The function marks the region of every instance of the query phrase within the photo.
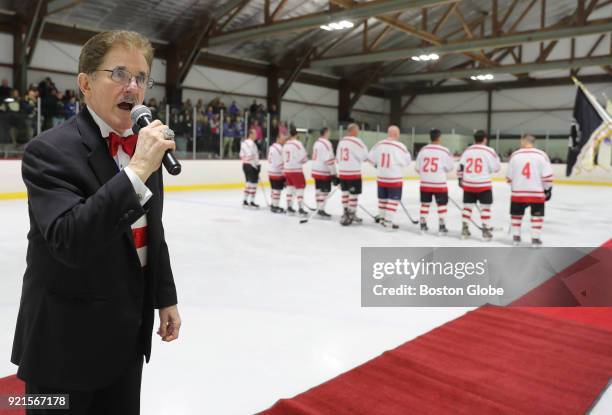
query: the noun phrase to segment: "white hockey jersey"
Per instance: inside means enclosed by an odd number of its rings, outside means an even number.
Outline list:
[[[283,173],[302,173],[303,171],[302,167],[308,160],[307,154],[305,148],[299,140],[294,139],[290,139],[284,144],[283,149],[283,156],[284,164]]]
[[[284,163],[282,151],[283,147],[280,143],[275,143],[270,146],[268,153],[268,175],[271,180],[279,180],[283,178],[283,173]]]
[[[500,161],[498,156],[492,148],[482,144],[474,144],[467,148],[462,155],[459,162],[458,177],[463,179],[462,181],[464,191],[471,192],[480,192],[492,189],[491,175],[500,170]]]
[[[454,162],[451,154],[447,148],[436,144],[428,144],[421,149],[418,154],[416,160],[416,170],[420,177],[420,190],[424,192],[431,192],[440,193],[447,192],[447,173],[453,170]]]
[[[511,186],[511,201],[523,203],[541,203],[545,202],[545,197],[544,190],[552,187],[553,177],[552,167],[549,158],[546,153],[541,150],[534,148],[523,148],[514,152],[511,157],[508,166],[506,177]]]
[[[251,164],[253,167],[257,167],[259,164],[259,154],[257,146],[254,141],[249,139],[245,139],[241,144],[239,156],[243,164]]]
[[[318,138],[313,147],[312,162],[312,176],[314,179],[321,180],[329,179],[330,176],[336,175],[335,157],[334,154],[333,147],[330,141],[322,137]]]
[[[404,144],[396,140],[392,140],[387,138],[378,142],[370,151],[368,159],[378,168],[377,179],[378,186],[385,187],[402,187],[404,170],[411,163],[411,156]]]
[[[338,175],[341,180],[357,180],[361,179],[361,165],[363,161],[367,160],[368,156],[368,150],[366,146],[360,138],[351,136],[346,136],[340,140],[337,148],[336,157],[338,165]]]

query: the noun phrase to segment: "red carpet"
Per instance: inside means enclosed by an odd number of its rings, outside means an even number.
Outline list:
[[[25,388],[24,383],[13,375],[5,378],[0,378],[0,395],[21,395],[25,393]],[[21,415],[25,414],[25,411],[21,409],[16,410],[0,409],[0,414],[5,415]]]
[[[584,414],[612,375],[612,332],[575,322],[519,309],[487,306],[471,312],[342,375],[289,400],[280,400],[263,415],[285,415],[332,414],[336,415],[417,414],[536,414],[543,415]]]

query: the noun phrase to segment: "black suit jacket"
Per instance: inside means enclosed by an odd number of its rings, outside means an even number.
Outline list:
[[[111,384],[138,353],[143,353],[149,361],[154,317],[154,309],[177,304],[176,291],[162,225],[163,189],[161,168],[145,182],[153,195],[145,205],[141,205],[126,172],[119,171],[89,111],[85,109],[79,114],[57,127],[45,132],[27,145],[22,162],[22,175],[27,188],[30,226],[26,268],[11,361],[19,366],[18,377],[34,384],[71,390],[92,390]],[[131,225],[146,212],[148,223],[148,260],[146,269],[141,268],[132,236]]]

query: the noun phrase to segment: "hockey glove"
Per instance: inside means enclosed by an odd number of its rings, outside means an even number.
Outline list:
[[[551,199],[552,195],[552,186],[551,188],[545,189],[544,194],[545,192],[545,200],[548,201]]]
[[[334,186],[338,186],[340,182],[337,176],[335,175],[333,175],[331,179],[332,183]]]

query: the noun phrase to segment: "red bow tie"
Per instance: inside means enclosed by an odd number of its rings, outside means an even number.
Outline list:
[[[133,156],[135,149],[138,137],[135,133],[126,137],[123,137],[111,131],[108,137],[110,153],[112,157],[116,156],[119,146],[122,146],[123,151],[131,157]]]

